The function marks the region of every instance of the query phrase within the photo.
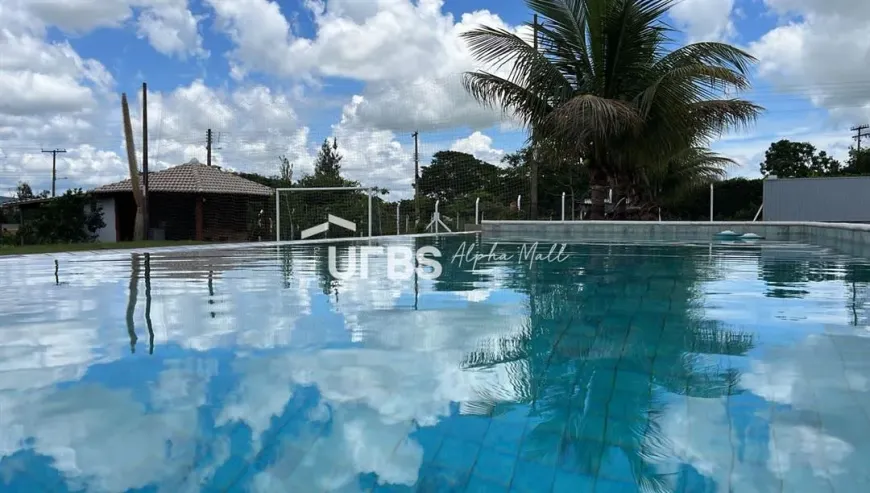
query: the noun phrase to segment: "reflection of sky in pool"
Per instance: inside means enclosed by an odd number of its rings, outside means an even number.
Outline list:
[[[267,248],[151,254],[84,254],[45,256],[0,260],[0,491],[191,492],[447,491],[870,492],[870,328],[870,264],[802,245],[706,246],[576,244],[568,247],[570,259],[562,263],[481,262],[475,272],[447,264],[439,281],[386,280],[384,258],[376,259],[369,279],[329,280],[324,247]],[[462,241],[454,238],[439,243],[448,258]]]

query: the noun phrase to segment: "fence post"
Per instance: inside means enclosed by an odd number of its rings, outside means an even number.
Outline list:
[[[517,209],[520,216],[522,212],[521,201],[521,193],[517,198]]]
[[[372,238],[372,201],[373,189],[370,189],[368,195],[368,237]]]
[[[440,200],[436,200],[435,206],[434,219],[434,229],[436,234],[440,233],[439,232],[439,227],[440,217],[439,210]]]
[[[401,234],[400,233],[400,202],[397,202],[396,209],[396,217],[397,235]]]
[[[275,200],[276,214],[276,241],[280,241],[280,229],[281,225],[280,214],[280,190],[276,190]]]
[[[480,224],[479,219],[479,208],[480,198],[478,197],[475,202],[475,224],[478,225]]]
[[[561,220],[565,222],[565,206],[566,194],[567,193],[563,192],[561,198]]]
[[[713,223],[714,217],[714,185],[712,182],[710,185],[710,190],[709,217],[709,221]]]

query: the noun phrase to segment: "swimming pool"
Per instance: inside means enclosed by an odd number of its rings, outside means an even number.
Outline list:
[[[394,239],[387,246],[436,245],[443,254],[441,276],[389,277],[386,257],[374,256],[367,277],[337,281],[329,272],[327,245],[138,254],[122,253],[0,258],[0,491],[337,492],[467,491],[472,492],[870,492],[870,262],[809,245],[768,242],[752,244],[570,244],[561,255],[527,257],[517,245],[465,237]],[[467,254],[471,245],[485,254],[473,270]],[[348,244],[341,244],[339,267],[348,268]]]

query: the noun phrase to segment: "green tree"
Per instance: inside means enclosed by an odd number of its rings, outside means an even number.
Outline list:
[[[503,198],[509,202],[516,200],[518,193],[527,196],[530,191],[530,176],[532,159],[538,159],[538,218],[561,219],[562,192],[566,193],[566,218],[570,219],[577,216],[572,214],[575,204],[582,204],[588,184],[588,177],[585,167],[579,166],[546,142],[538,142],[537,154],[529,144],[513,153],[505,155],[502,161],[504,165],[503,182],[507,195]]]
[[[56,243],[73,243],[93,241],[96,237],[96,232],[105,226],[102,211],[93,196],[78,189],[68,190],[62,195],[54,199],[41,204],[33,211],[25,215],[25,219],[17,233],[19,242],[27,244]]]
[[[847,162],[847,166],[843,169],[844,174],[853,175],[870,175],[870,149],[857,150],[857,149],[853,147],[849,149],[849,157]]]
[[[315,161],[315,169],[314,174],[317,176],[326,176],[336,178],[340,177],[341,161],[343,157],[338,151],[337,139],[334,138],[332,144],[327,138],[323,143]]]
[[[50,191],[44,190],[38,194],[34,194],[30,185],[26,182],[19,182],[16,191],[16,198],[19,200],[26,200],[38,198],[48,198],[50,195]]]
[[[501,173],[498,167],[480,160],[469,154],[461,152],[448,150],[435,152],[430,164],[422,168],[420,179],[420,193],[427,196],[445,201],[453,201],[459,198],[477,194],[497,186]]]
[[[24,182],[19,182],[16,191],[16,196],[18,200],[26,200],[34,198],[34,195],[31,187],[28,183]]]
[[[355,187],[359,186],[359,182],[346,179],[341,176],[341,162],[343,157],[338,150],[337,139],[333,139],[331,144],[327,138],[323,143],[314,163],[314,174],[303,176],[299,181],[297,186],[310,188],[319,187]]]
[[[283,182],[288,184],[292,184],[294,167],[293,163],[291,163],[287,157],[283,155],[279,157],[279,173],[278,178]]]
[[[248,180],[273,188],[289,188],[293,186],[293,182],[294,164],[284,155],[278,157],[279,164],[278,169],[278,173],[270,176],[265,176],[255,173],[247,173],[239,172],[237,175]]]
[[[511,71],[504,77],[482,70],[465,74],[464,84],[468,92],[482,104],[499,107],[521,119],[539,141],[547,140],[567,158],[588,168],[593,219],[603,218],[606,189],[609,184],[621,188],[627,178],[649,162],[657,163],[687,148],[701,145],[732,127],[752,122],[762,108],[744,100],[724,96],[726,91],[748,89],[747,70],[754,59],[747,53],[725,43],[706,42],[692,44],[668,51],[672,40],[664,18],[676,0],[525,0],[543,21],[537,27],[538,49],[518,35],[500,28],[481,27],[462,34],[477,61],[492,66],[512,65]]]
[[[807,142],[795,142],[783,139],[771,144],[765,154],[765,159],[760,165],[760,171],[764,176],[772,175],[782,178],[798,178],[828,176],[839,174],[841,165],[824,151],[818,152],[814,146]]]

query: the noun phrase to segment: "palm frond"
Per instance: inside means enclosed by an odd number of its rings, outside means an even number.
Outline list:
[[[522,121],[526,126],[533,126],[544,119],[552,111],[552,106],[541,96],[518,84],[488,72],[479,71],[463,73],[462,83],[466,91],[481,104],[489,108],[497,107],[501,108],[504,114],[512,114]]]
[[[561,72],[541,53],[519,36],[503,29],[484,26],[463,33],[461,37],[466,41],[474,58],[484,65],[487,72],[497,72],[502,69],[508,68],[505,79],[538,95],[544,99],[557,98],[559,94],[571,95],[572,87]]]
[[[638,129],[643,122],[635,107],[628,102],[612,99],[608,99],[589,94],[582,94],[575,97],[555,108],[546,119],[544,123],[547,129],[557,138],[572,139],[583,142],[591,138],[605,138],[618,136],[624,133]]]
[[[718,136],[728,131],[745,129],[752,125],[764,110],[761,106],[742,99],[719,99],[695,102],[688,110],[687,120],[700,129],[702,134],[708,137]]]
[[[689,64],[700,64],[718,66],[732,69],[744,75],[748,73],[749,69],[757,60],[749,53],[726,43],[712,42],[702,42],[686,45],[676,49],[660,59],[653,67],[654,71],[663,73],[673,67]]]

